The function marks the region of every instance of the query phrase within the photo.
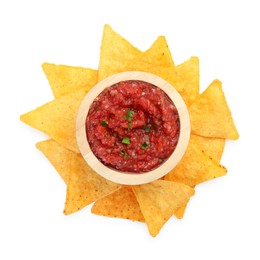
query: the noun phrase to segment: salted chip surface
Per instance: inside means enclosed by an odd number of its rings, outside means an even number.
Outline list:
[[[98,73],[98,82],[109,76],[122,71],[122,67],[126,64],[130,62],[137,57],[142,53],[140,50],[135,47],[120,35],[115,32],[107,23],[104,27],[103,35],[100,52],[100,59]]]
[[[123,187],[111,194],[103,198],[96,201],[92,207],[91,211],[95,214],[104,216],[122,218],[131,220],[136,221],[144,222],[144,218],[132,189],[128,186],[123,186]]]
[[[67,192],[65,206],[64,210],[64,214],[70,214],[80,210],[86,206],[103,197],[108,195],[121,187],[120,185],[107,180],[99,175],[88,166],[84,159],[80,154],[72,153],[69,159],[70,162],[69,175],[67,187]]]
[[[97,71],[89,68],[78,67],[63,65],[57,65],[49,63],[43,63],[42,66],[44,72],[48,80],[55,98],[57,98],[82,89],[86,91],[86,92],[90,90],[97,82]]]
[[[208,87],[193,103],[189,108],[191,124],[192,133],[203,136],[210,137],[215,137],[234,140],[238,139],[239,135],[235,125],[222,88],[222,83],[218,80],[214,80]]]
[[[136,196],[137,200],[139,204],[150,233],[153,237],[157,235],[163,226],[174,213],[177,209],[185,205],[194,193],[194,189],[186,185],[181,183],[177,183],[163,180],[158,180],[151,183],[146,184],[142,185],[132,186],[134,192]]]
[[[67,149],[60,145],[56,142],[54,140],[50,139],[51,140],[42,141],[36,144],[37,149],[38,149],[43,153],[53,166],[59,174],[65,183],[67,184],[68,180],[68,175],[70,164],[70,157],[73,156],[73,152]]]
[[[76,119],[78,110],[81,103],[86,93],[86,92],[81,90],[77,92],[63,96],[50,102],[45,104],[34,110],[22,115],[20,118],[23,122],[43,132],[60,144],[74,152],[79,153],[79,150],[76,141]]]
[[[198,184],[215,178],[220,177],[225,175],[227,171],[225,167],[216,162],[206,154],[191,136],[189,144],[185,153],[182,159],[177,166],[166,175],[164,176],[165,180],[179,182],[183,183],[192,187]]]
[[[222,138],[205,137],[192,134],[192,141],[198,145],[201,149],[206,154],[215,161],[215,162],[220,163],[221,158],[224,150],[226,140]]]
[[[180,93],[185,102],[187,106],[190,106],[196,99],[199,95],[200,89],[200,80],[199,65],[199,61],[198,57],[193,56],[195,57],[192,57],[188,60],[177,66],[176,65],[176,70],[179,75],[181,76],[182,80],[184,86],[182,91]]]

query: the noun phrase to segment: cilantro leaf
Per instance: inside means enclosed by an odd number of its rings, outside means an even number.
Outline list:
[[[126,116],[125,116],[122,118],[128,120],[126,121],[131,121],[133,119],[133,115],[136,113],[132,110],[128,109],[127,111],[126,109]]]
[[[127,158],[128,155],[126,151],[124,149],[120,151],[120,154],[125,158]]]
[[[101,124],[104,128],[105,127],[108,125],[108,121],[104,120],[101,120]]]
[[[126,137],[122,139],[122,143],[125,144],[129,145],[130,143],[130,138]]]
[[[141,146],[142,149],[147,149],[145,148],[149,145],[145,142],[143,142]]]

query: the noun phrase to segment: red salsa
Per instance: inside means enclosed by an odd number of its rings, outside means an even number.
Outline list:
[[[90,107],[86,122],[86,131],[89,144],[92,151],[99,160],[105,165],[109,167],[123,172],[142,173],[150,171],[154,169],[167,160],[175,149],[178,142],[180,127],[179,115],[175,106],[169,97],[159,88],[149,83],[141,81],[130,80],[120,82],[105,89],[94,101]]]

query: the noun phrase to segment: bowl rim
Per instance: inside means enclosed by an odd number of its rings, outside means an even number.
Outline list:
[[[115,74],[106,78],[95,85],[86,95],[83,99],[79,108],[76,121],[76,137],[79,150],[86,162],[96,173],[113,182],[126,185],[138,185],[148,183],[161,178],[171,171],[176,166],[183,156],[188,146],[190,135],[190,120],[188,110],[184,101],[181,96],[173,86],[165,80],[158,76],[150,73],[137,71],[128,71]],[[131,173],[123,172],[110,168],[102,163],[94,154],[91,149],[88,142],[85,124],[89,109],[94,100],[104,89],[113,85],[121,81],[127,81],[129,80],[140,80],[154,85],[162,89],[170,98],[173,102],[179,114],[180,126],[179,140],[175,149],[168,159],[156,168],[148,172],[142,173]]]

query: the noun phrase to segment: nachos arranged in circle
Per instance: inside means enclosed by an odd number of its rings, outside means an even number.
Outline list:
[[[220,163],[226,139],[236,140],[239,136],[237,131],[220,82],[219,80],[214,80],[203,93],[200,93],[199,82],[199,61],[197,57],[193,57],[179,65],[175,65],[166,41],[165,37],[161,36],[156,39],[149,49],[144,52],[140,51],[113,30],[109,25],[105,25],[102,39],[99,65],[98,70],[86,68],[44,63],[42,67],[51,87],[54,96],[53,100],[21,116],[23,122],[47,134],[51,139],[37,143],[37,148],[45,155],[55,168],[67,186],[67,190],[64,213],[69,214],[74,213],[93,203],[92,208],[92,213],[103,216],[123,218],[146,223],[151,236],[156,236],[168,219],[174,215],[179,219],[183,218],[188,202],[193,195],[195,186],[203,182],[226,175],[227,170]],[[188,147],[182,159],[176,167],[161,179],[146,184],[129,186],[114,183],[100,176],[90,168],[80,153],[76,141],[76,117],[80,105],[87,92],[98,82],[116,73],[125,71],[140,71],[152,73],[168,81],[180,94],[188,107],[191,123],[191,134]],[[103,126],[107,126],[107,121],[104,120]]]

